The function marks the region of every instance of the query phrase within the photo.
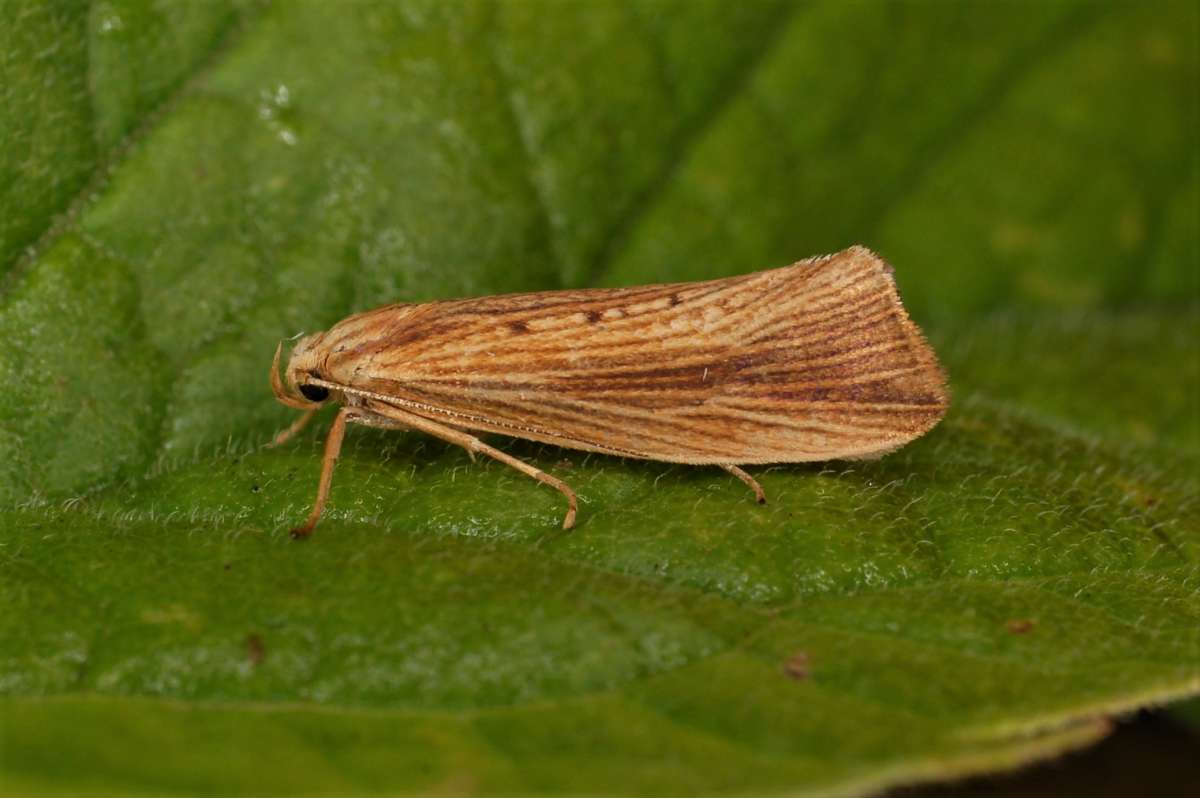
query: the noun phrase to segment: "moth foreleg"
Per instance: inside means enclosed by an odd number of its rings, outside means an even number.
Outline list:
[[[479,453],[487,455],[537,480],[558,490],[567,499],[568,509],[562,524],[562,529],[571,529],[574,525],[577,509],[577,499],[573,490],[565,483],[541,470],[492,447],[470,434],[417,415],[409,413],[393,406],[374,402],[369,406],[372,412],[390,419],[405,427],[421,431],[464,448],[470,454]]]
[[[316,412],[315,408],[304,412],[287,428],[277,434],[269,445],[272,447],[281,445],[289,441],[306,426],[312,419]]]
[[[757,503],[762,504],[766,503],[765,492],[759,483],[750,475],[738,466],[731,464],[719,464],[719,467],[738,478],[743,482],[754,492]]]
[[[299,539],[304,538],[311,534],[323,512],[329,493],[333,471],[337,461],[344,436],[347,417],[353,411],[349,408],[343,407],[338,412],[327,436],[316,500],[308,518],[303,525],[291,530],[292,537]]]

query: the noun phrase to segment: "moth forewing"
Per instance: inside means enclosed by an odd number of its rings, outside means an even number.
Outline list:
[[[417,428],[501,460],[562,491],[572,506],[563,527],[571,527],[575,496],[564,483],[481,443],[465,430],[496,433],[602,453],[670,462],[719,465],[745,481],[762,497],[761,487],[737,465],[877,457],[921,436],[940,420],[947,406],[944,376],[929,345],[903,309],[889,266],[866,248],[854,247],[834,255],[809,259],[783,268],[711,281],[625,288],[543,292],[388,306],[354,316],[299,342],[285,372],[290,391],[272,377],[276,395],[287,405],[311,410],[324,391],[342,400],[345,422]],[[337,452],[327,447],[320,490],[308,530],[320,515]]]

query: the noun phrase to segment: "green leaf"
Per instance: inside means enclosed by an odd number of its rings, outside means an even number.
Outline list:
[[[679,794],[737,792],[848,794],[1008,767],[1086,744],[1107,732],[1106,716],[1200,692],[1200,330],[1195,7],[1079,4],[609,3],[109,3],[92,6],[10,2],[0,34],[0,341],[0,772],[6,794],[375,793],[420,792]],[[583,500],[578,528],[562,533],[560,496],[510,470],[421,436],[351,429],[326,518],[306,545],[285,534],[309,510],[320,462],[321,428],[278,450],[263,445],[295,416],[272,400],[266,378],[276,341],[375,305],[513,290],[712,277],[773,266],[857,242],[894,262],[906,301],[945,359],[954,399],[949,416],[932,434],[881,461],[760,468],[771,504],[757,508],[742,485],[718,470],[635,462],[497,439],[505,450],[568,480]]]

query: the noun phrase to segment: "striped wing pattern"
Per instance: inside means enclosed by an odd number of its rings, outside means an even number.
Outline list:
[[[714,281],[629,288],[544,292],[387,307],[349,318],[324,334],[322,378],[341,385],[393,398],[401,408],[461,428],[494,432],[576,448],[672,462],[753,464],[877,456],[900,446],[935,426],[947,407],[944,378],[932,351],[902,307],[887,263],[857,246],[836,255],[802,261],[787,267]]]

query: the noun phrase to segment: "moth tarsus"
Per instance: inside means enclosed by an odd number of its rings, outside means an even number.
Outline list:
[[[758,481],[742,469],[735,465],[731,464],[718,464],[721,468],[736,477],[748,486],[754,494],[756,502],[761,505],[766,504],[767,500],[764,491]]]
[[[316,409],[314,408],[303,412],[291,425],[278,433],[268,445],[270,447],[276,447],[284,444],[289,441],[305,427],[306,427],[315,415]]]
[[[625,288],[554,291],[388,306],[354,316],[298,342],[281,376],[279,345],[270,371],[273,392],[281,403],[306,413],[274,439],[275,446],[292,438],[327,400],[342,403],[327,437],[316,501],[306,522],[291,533],[306,538],[322,516],[347,423],[421,431],[506,464],[561,492],[568,504],[563,529],[574,526],[578,499],[565,482],[482,442],[468,431],[495,433],[597,453],[697,465],[717,465],[746,484],[761,504],[767,500],[761,486],[741,465],[880,457],[925,433],[940,421],[947,407],[944,376],[930,347],[902,308],[889,265],[865,248],[855,247],[833,255],[807,259],[787,267],[711,281]]]

